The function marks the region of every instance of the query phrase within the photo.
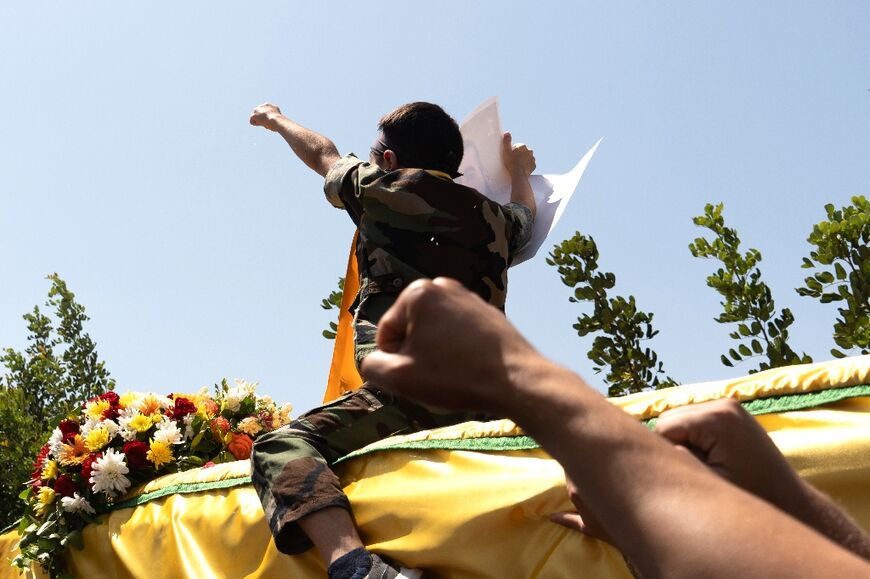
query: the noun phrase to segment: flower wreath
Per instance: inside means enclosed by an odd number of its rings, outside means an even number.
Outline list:
[[[82,529],[107,510],[131,488],[166,474],[249,458],[254,438],[290,422],[292,406],[288,404],[278,407],[269,396],[256,396],[254,385],[238,379],[232,387],[225,380],[215,386],[213,397],[205,387],[195,394],[172,394],[165,396],[149,393],[130,392],[120,395],[110,390],[83,403],[80,414],[63,419],[38,454],[30,481],[20,496],[27,503],[18,528],[20,554],[12,563],[23,569],[37,562],[53,577],[67,577],[63,553],[68,546],[82,548]]]

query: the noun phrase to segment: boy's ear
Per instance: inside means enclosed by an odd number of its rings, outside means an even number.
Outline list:
[[[387,149],[383,154],[383,158],[386,166],[386,170],[391,171],[395,170],[401,167],[399,165],[398,159],[393,150]]]

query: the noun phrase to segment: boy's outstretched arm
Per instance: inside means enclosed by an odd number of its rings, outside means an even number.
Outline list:
[[[529,177],[536,167],[534,152],[525,145],[512,146],[512,138],[510,133],[504,133],[502,144],[502,160],[510,176],[511,182],[511,202],[521,204],[530,209],[533,219],[536,213],[536,203],[533,191],[529,182]]]
[[[283,115],[277,106],[269,103],[265,103],[255,108],[252,112],[250,118],[251,125],[264,127],[281,135],[300,159],[309,167],[322,176],[325,177],[331,167],[340,157],[335,144],[325,136],[301,126]]]

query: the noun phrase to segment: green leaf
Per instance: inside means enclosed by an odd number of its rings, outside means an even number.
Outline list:
[[[762,354],[763,352],[763,348],[759,340],[755,339],[751,341],[752,350],[757,354]]]
[[[834,279],[834,275],[827,271],[821,271],[823,272],[816,273],[814,277],[823,284],[828,284],[833,283]]]
[[[733,367],[732,363],[725,355],[721,355],[720,360],[722,364],[729,367]]]
[[[738,348],[739,352],[744,356],[751,356],[752,352],[749,347],[748,348],[745,344],[741,344]]]
[[[201,430],[192,440],[190,446],[190,451],[195,451],[203,439],[205,434],[206,430]]]

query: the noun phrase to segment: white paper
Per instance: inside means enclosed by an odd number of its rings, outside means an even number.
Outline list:
[[[501,204],[510,202],[510,177],[502,162],[501,155],[501,141],[502,135],[497,96],[484,102],[467,117],[460,126],[464,144],[464,157],[459,169],[463,176],[455,180],[461,184],[475,188],[489,198]],[[579,184],[584,172],[600,143],[600,138],[569,173],[546,175],[531,175],[530,180],[537,206],[536,216],[531,241],[513,260],[513,266],[525,261],[536,254],[558,221]]]

